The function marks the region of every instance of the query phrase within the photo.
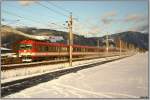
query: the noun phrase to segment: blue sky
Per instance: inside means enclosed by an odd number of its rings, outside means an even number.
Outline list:
[[[2,18],[6,21],[2,21],[2,23],[14,26],[26,26],[30,27],[47,28],[60,30],[64,31],[68,30],[63,28],[63,24],[68,25],[64,23],[68,20],[69,13],[68,10],[72,12],[73,13],[73,17],[77,18],[79,20],[74,20],[73,25],[73,32],[79,34],[87,36],[102,36],[106,34],[107,31],[109,35],[117,32],[128,31],[128,30],[135,31],[147,32],[148,30],[148,0],[121,0],[123,1],[115,0],[110,0],[102,1],[104,0],[100,1],[37,1],[41,4],[49,8],[51,9],[48,9],[44,7],[43,7],[36,2],[32,1],[3,1],[2,4]],[[23,18],[21,18],[17,16],[21,16]],[[58,25],[51,24],[54,23]],[[19,18],[19,21],[15,21],[18,20]]]

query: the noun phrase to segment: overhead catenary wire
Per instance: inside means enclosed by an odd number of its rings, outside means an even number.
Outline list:
[[[34,12],[31,10],[29,12],[28,10],[27,13],[39,16],[39,12],[38,14]],[[46,14],[47,16],[53,19],[56,19],[56,17],[51,16],[48,14]],[[17,8],[18,10],[22,10],[20,7],[14,7]],[[23,10],[23,12],[27,11],[26,10]],[[43,16],[40,17],[43,19]]]
[[[39,2],[36,2],[37,4],[49,10],[50,11],[51,11],[58,14],[63,16],[68,17],[68,16],[58,11],[46,6],[46,5],[43,4]]]
[[[35,14],[38,15],[30,10],[30,11],[26,12],[30,14],[30,16],[33,16],[31,14],[35,15]],[[50,16],[50,18],[52,18],[52,19],[56,19],[55,17]],[[15,7],[15,8],[18,8],[20,11],[21,9],[19,7]],[[23,12],[27,10],[23,10]],[[47,15],[49,15],[48,13]],[[42,17],[43,20],[43,17]],[[63,26],[61,28],[63,27]],[[39,14],[38,14],[39,15]],[[51,20],[50,20],[51,21]],[[49,25],[48,25],[49,26]]]
[[[35,20],[28,18],[26,18],[15,13],[3,10],[2,10],[4,13],[14,16],[27,20],[32,21],[32,22],[37,23],[43,25],[40,21]],[[44,25],[45,25],[45,24],[44,23]]]
[[[59,9],[68,13],[72,12],[70,11],[69,10],[57,5],[54,3],[50,1],[46,1],[53,6],[57,7],[55,8],[59,8]]]
[[[13,12],[5,11],[5,10],[1,10],[10,15],[15,16],[21,18],[21,19],[29,20],[36,23],[41,24],[42,26],[43,24],[42,25],[40,21],[34,20],[30,18],[26,18],[27,17],[21,16],[16,13],[13,13]],[[52,9],[50,9],[50,8],[38,2],[37,4],[39,4],[42,5],[43,7],[46,7],[48,9],[53,11],[55,11],[56,13],[62,14],[61,15],[66,16],[66,15],[64,15],[63,13],[59,12],[58,11],[56,12],[56,10],[52,10]],[[59,25],[59,27],[62,27],[65,28],[65,27],[63,27],[63,26]],[[58,7],[58,6],[57,6]],[[48,26],[48,25],[47,26]],[[58,25],[57,25],[58,26]]]
[[[59,9],[68,13],[69,13],[73,12],[67,9],[62,8],[64,7],[58,6],[58,5],[51,2],[52,1],[46,1],[53,6],[54,6]],[[77,21],[78,21],[79,18],[72,18]]]
[[[35,23],[37,23],[43,25],[41,22],[37,21],[27,18],[26,18],[15,13],[10,12],[3,10],[2,10],[4,13],[14,16],[27,20],[29,20]],[[60,27],[65,29],[66,28],[60,25],[56,24],[54,24]],[[44,24],[47,28],[49,25],[48,24],[46,25]],[[24,23],[23,26],[26,26]],[[19,21],[21,20],[20,18]],[[21,24],[22,24],[22,23],[21,22]]]
[[[55,23],[50,23],[52,24],[59,27],[66,29],[69,29],[67,27],[63,26],[60,25]]]

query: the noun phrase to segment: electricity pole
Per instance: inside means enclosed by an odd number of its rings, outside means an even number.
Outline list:
[[[109,45],[108,36],[108,32],[106,35],[106,51],[108,54]]]
[[[73,47],[72,49],[73,42],[73,38],[72,27],[72,21],[73,23],[72,18],[72,13],[70,13],[69,21],[68,22],[69,36],[69,65],[72,66],[72,51]]]
[[[120,47],[119,45],[120,49],[120,55],[121,57],[122,47],[122,42],[120,38],[119,37],[119,41]]]
[[[99,39],[97,39],[97,46],[99,49]]]

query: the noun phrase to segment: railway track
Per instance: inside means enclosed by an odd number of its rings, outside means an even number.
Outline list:
[[[118,57],[111,59],[110,59],[103,61],[99,62],[95,62],[88,64],[81,65],[73,67],[66,68],[62,69],[60,69],[46,73],[40,75],[29,77],[23,79],[15,80],[10,82],[6,82],[1,84],[1,96],[4,97],[13,93],[19,92],[20,91],[26,88],[28,88],[44,82],[46,82],[59,77],[60,76],[70,73],[79,71],[79,70],[92,67],[103,64],[117,60],[130,56],[132,55],[125,55],[127,56]]]
[[[1,70],[4,71],[18,68],[33,67],[39,66],[42,65],[56,64],[59,63],[64,63],[68,62],[68,59],[61,59],[59,60],[44,61],[38,62],[27,63],[15,64],[1,65]],[[112,55],[107,56],[109,55],[105,55],[90,57],[79,58],[75,58],[74,57],[73,62],[75,61],[84,60],[94,59],[99,58],[110,57],[114,56],[118,56],[118,54],[110,54]]]

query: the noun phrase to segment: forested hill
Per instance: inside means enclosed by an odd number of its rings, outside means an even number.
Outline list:
[[[125,31],[127,32],[123,32],[110,35],[109,37],[115,39],[119,37],[123,40],[129,43],[132,43],[141,48],[148,49],[148,43],[149,39],[148,38],[148,33],[135,32],[131,31]],[[60,42],[67,43],[68,32],[67,34],[67,32],[59,31],[48,29],[39,29],[26,27],[24,28],[15,28],[18,30],[28,34],[37,35],[47,35],[62,36],[64,39],[65,40]],[[11,48],[11,44],[15,42],[16,41],[24,39],[25,39],[27,38],[18,35],[14,35],[14,34],[10,32],[9,33],[5,32],[7,33],[1,33],[1,43],[2,47],[4,47]],[[97,45],[97,39],[102,40],[106,37],[105,36],[101,37],[93,37],[87,38],[81,35],[78,35],[74,34],[74,44],[84,45],[95,46]]]

